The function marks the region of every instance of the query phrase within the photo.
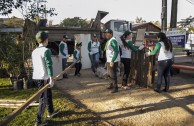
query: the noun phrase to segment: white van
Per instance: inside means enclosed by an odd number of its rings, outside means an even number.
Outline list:
[[[188,57],[191,53],[194,53],[194,34],[190,34],[189,33],[188,38],[185,44],[185,49],[184,50],[187,54]]]

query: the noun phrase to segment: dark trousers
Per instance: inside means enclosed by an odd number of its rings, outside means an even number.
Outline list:
[[[126,86],[127,84],[130,71],[130,63],[131,59],[129,58],[121,58],[121,61],[124,65],[124,71],[122,83],[122,86]]]
[[[118,88],[117,79],[117,72],[118,66],[118,62],[114,62],[114,63],[113,67],[110,67],[110,63],[107,62],[107,68],[108,74],[110,78],[111,84],[112,84],[114,88]]]
[[[164,76],[165,84],[165,90],[169,90],[170,80],[170,74],[169,76],[171,65],[172,67],[172,59],[170,59],[166,60],[158,61],[158,75],[157,86],[156,84],[155,89],[160,90],[161,88],[162,83],[162,79]]]
[[[36,121],[37,123],[41,123],[43,121],[43,117],[46,105],[47,105],[48,111],[50,113],[52,113],[54,111],[52,97],[52,93],[51,88],[47,88],[47,90],[40,95],[39,102],[38,112],[37,114]],[[46,83],[46,81],[44,80],[34,80],[36,85],[37,85],[38,89],[40,90]]]
[[[67,62],[67,58],[62,58],[62,71],[64,71],[66,67]],[[63,77],[66,77],[67,75],[68,74],[64,73]]]
[[[99,60],[99,53],[96,53],[91,55],[89,54],[90,61],[91,59],[91,64],[92,66],[91,67],[93,72],[95,73],[97,68],[98,68]]]
[[[75,76],[78,74],[80,74],[80,69],[81,71],[82,66],[81,62],[79,62],[75,64],[75,69],[76,67],[75,72]]]

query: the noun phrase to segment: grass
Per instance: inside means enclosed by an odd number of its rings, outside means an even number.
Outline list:
[[[53,101],[55,108],[59,109],[60,113],[54,118],[50,119],[48,119],[48,126],[54,126],[52,125],[59,126],[91,126],[91,125],[95,126],[100,125],[105,125],[98,119],[100,118],[96,117],[88,110],[77,102],[76,102],[68,96],[62,92],[57,89],[53,88]],[[38,90],[37,89],[33,89],[17,91],[11,90],[13,89],[7,85],[9,85],[7,80],[5,79],[0,79],[0,99],[24,99],[28,98],[34,93]],[[13,120],[11,122],[8,126],[33,126],[35,122],[36,114],[38,107],[31,107],[26,109],[19,115]],[[13,111],[14,111],[14,109],[6,108],[0,108],[0,121],[2,121],[4,117],[5,117]],[[4,88],[2,88],[2,85],[4,85]]]

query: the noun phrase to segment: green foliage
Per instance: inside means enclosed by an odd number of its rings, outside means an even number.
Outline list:
[[[38,6],[37,2],[32,0],[1,0],[0,3],[0,15],[8,15],[12,13],[14,9],[15,9],[19,10],[26,20],[27,19],[35,19],[35,17],[39,16],[39,14],[45,15],[46,14],[50,14],[48,15],[53,16],[57,15],[54,8],[47,8],[42,5]]]
[[[145,19],[144,21],[142,17],[136,17],[135,22],[136,23],[145,23],[146,21]]]
[[[21,71],[21,66],[23,66],[22,53],[21,48],[22,48],[21,46],[16,44],[16,39],[15,41],[16,35],[17,34],[6,34],[2,36],[0,43],[0,66],[2,66],[2,68],[6,68],[8,72],[14,74],[14,75],[18,75]]]
[[[183,21],[178,22],[179,26],[178,25],[178,29],[187,29],[188,32],[192,31],[193,33],[194,31],[194,17],[190,16],[188,18],[184,19],[181,20]]]
[[[83,19],[79,17],[75,17],[73,18],[67,18],[63,20],[60,24],[61,27],[78,27],[85,28],[89,27],[89,21],[88,21],[85,19]]]
[[[20,18],[12,17],[10,19],[5,22],[5,24],[9,27],[23,27],[24,23],[24,20]]]
[[[91,112],[84,108],[79,106],[80,105],[73,100],[72,100],[61,92],[55,89],[53,89],[53,102],[55,109],[59,109],[60,113],[54,118],[50,119],[48,119],[48,126],[52,126],[55,125],[59,126],[68,125],[70,126],[75,125],[83,126],[94,125],[103,125],[101,124],[103,123],[99,122],[99,118],[95,117]],[[0,99],[18,99],[18,100],[31,98],[30,97],[39,89],[30,89],[26,90],[14,91],[10,88],[10,84],[8,84],[8,79],[0,79],[0,87],[2,86],[1,84],[3,84],[3,86],[6,86],[5,84],[6,82],[8,87],[6,89],[5,87],[1,88],[0,89]],[[36,115],[38,108],[39,107],[31,107],[26,109],[13,120],[11,122],[8,126],[30,126],[34,124],[35,123]],[[12,112],[16,109],[6,108],[0,108],[0,121],[1,121]]]

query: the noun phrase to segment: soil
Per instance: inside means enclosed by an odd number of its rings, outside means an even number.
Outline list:
[[[171,81],[170,88],[169,92],[165,92],[159,93],[153,91],[153,89],[147,88],[138,87],[137,85],[133,85],[130,90],[126,90],[119,88],[119,92],[114,94],[110,94],[110,90],[106,89],[109,83],[108,80],[100,79],[93,74],[91,69],[81,70],[81,76],[77,77],[73,76],[74,70],[75,69],[71,69],[68,73],[69,77],[68,79],[63,79],[56,82],[56,87],[68,94],[75,99],[92,111],[96,113],[107,125],[124,126],[194,126],[194,75],[192,71],[182,71],[178,74],[171,77]],[[177,58],[179,61],[185,61],[186,58],[188,61],[192,58],[183,56],[181,60],[180,57]],[[121,85],[119,80],[119,86]],[[176,56],[174,60],[176,61]]]

